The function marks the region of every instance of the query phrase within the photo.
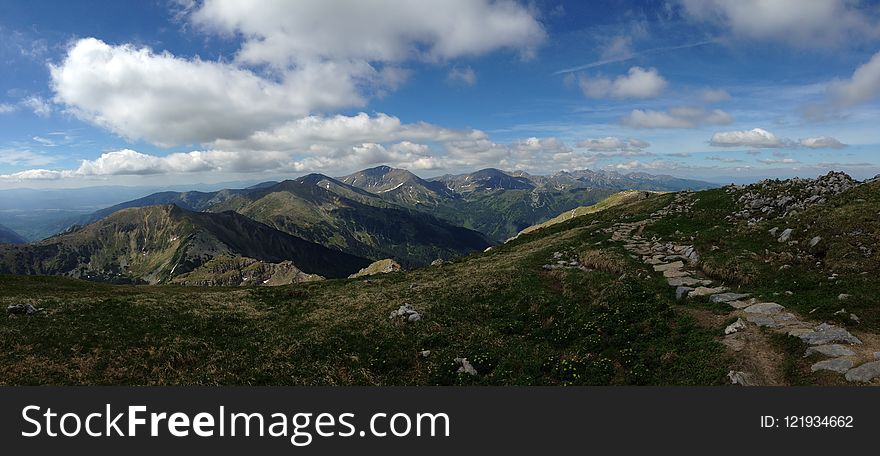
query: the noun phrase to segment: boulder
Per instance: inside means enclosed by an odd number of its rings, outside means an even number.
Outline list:
[[[681,300],[687,297],[690,292],[694,291],[694,288],[685,286],[680,286],[676,288],[676,298],[677,300]]]
[[[741,318],[738,318],[735,322],[727,326],[724,332],[726,336],[730,334],[735,333],[746,328],[745,324]]]
[[[827,345],[821,345],[807,348],[805,356],[810,356],[817,353],[830,357],[854,356],[855,352],[843,345],[837,344],[829,344]]]
[[[689,292],[689,297],[696,297],[709,296],[715,294],[721,293],[725,291],[725,287],[717,287],[713,288],[703,287],[698,287],[690,293]]]
[[[455,358],[454,362],[459,366],[457,370],[458,373],[464,373],[468,374],[472,376],[476,376],[479,374],[469,361],[465,358]]]
[[[869,382],[878,377],[880,377],[880,360],[863,364],[848,371],[845,376],[848,381],[855,382]]]
[[[410,304],[402,304],[398,309],[391,312],[389,318],[392,319],[398,318],[405,321],[409,322],[413,322],[420,321],[422,317],[420,313]]]
[[[757,303],[745,308],[745,312],[750,313],[757,313],[768,314],[777,313],[785,309],[785,307],[776,303]]]
[[[783,243],[788,242],[791,237],[793,230],[789,228],[785,229],[779,237],[777,242]]]
[[[828,370],[843,374],[850,370],[853,366],[853,362],[849,359],[845,358],[832,358],[814,363],[811,367],[811,372],[816,372],[820,370]]]
[[[751,295],[747,293],[721,293],[710,296],[710,301],[714,303],[718,303],[734,301],[749,298]]]
[[[801,338],[807,344],[816,346],[829,344],[835,342],[843,342],[853,344],[861,344],[862,342],[857,338],[846,330],[837,326],[824,323],[817,327],[814,331],[809,331],[798,334],[797,337]]]

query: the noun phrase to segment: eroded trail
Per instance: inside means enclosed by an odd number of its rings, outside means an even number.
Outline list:
[[[681,193],[670,205],[652,214],[648,219],[630,223],[618,223],[607,229],[613,240],[622,242],[630,255],[652,266],[656,273],[663,274],[669,285],[675,289],[677,299],[683,300],[709,297],[710,302],[729,305],[730,312],[713,326],[719,325],[730,316],[737,320],[726,327],[722,342],[736,359],[728,375],[732,383],[742,385],[783,385],[784,355],[769,344],[767,330],[800,338],[809,346],[803,356],[819,355],[824,358],[810,366],[812,371],[831,371],[842,375],[847,381],[865,383],[880,381],[880,337],[874,334],[854,334],[842,327],[822,322],[811,321],[774,302],[767,302],[743,290],[731,291],[723,284],[705,276],[700,269],[700,255],[693,246],[665,243],[656,237],[649,239],[642,236],[645,227],[670,214],[688,212],[692,208]],[[712,326],[713,320],[709,314],[695,314],[697,320]]]

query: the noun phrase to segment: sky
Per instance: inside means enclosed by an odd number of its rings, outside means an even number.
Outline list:
[[[103,185],[153,185],[270,180],[316,172],[337,176],[380,164],[406,168],[424,177],[491,167],[541,174],[580,169],[663,174],[722,182],[819,175],[834,168],[865,179],[880,172],[880,2],[851,0],[669,0],[638,1],[374,0],[233,0],[59,1],[23,2],[0,0],[0,188],[67,188]]]

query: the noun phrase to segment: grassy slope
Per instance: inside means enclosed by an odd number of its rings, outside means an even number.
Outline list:
[[[574,209],[565,212],[545,222],[531,226],[521,231],[522,235],[539,229],[544,228],[581,216],[606,210],[612,207],[631,202],[636,201],[642,197],[646,192],[634,190],[629,190],[616,193],[606,198],[595,204],[586,206],[580,206]]]
[[[599,228],[609,225],[618,217],[640,217],[669,201],[668,196],[657,196],[636,204],[578,218],[522,237],[504,246],[442,266],[352,280],[337,280],[261,289],[204,289],[168,286],[150,287],[114,286],[43,277],[0,277],[0,304],[30,302],[48,310],[37,317],[0,319],[0,343],[8,349],[0,351],[0,383],[19,384],[538,384],[722,384],[727,363],[712,333],[674,310],[669,287],[613,245],[600,254],[586,252],[608,238]],[[605,265],[601,271],[543,270],[556,251]],[[423,320],[412,325],[387,318],[390,312],[407,301],[424,314]],[[454,357],[467,357],[481,374],[477,378],[455,373]]]

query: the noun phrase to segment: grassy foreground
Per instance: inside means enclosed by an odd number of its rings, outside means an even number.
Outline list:
[[[724,384],[727,362],[715,328],[704,328],[674,307],[674,298],[663,280],[629,257],[600,230],[617,221],[637,219],[668,203],[672,195],[654,195],[647,200],[579,217],[524,236],[503,246],[444,265],[359,279],[322,281],[281,287],[239,288],[207,288],[107,285],[53,277],[0,276],[0,304],[29,303],[46,310],[34,317],[0,318],[0,384],[209,384],[257,385],[318,384],[415,385]],[[413,305],[424,317],[416,323],[389,318],[389,314],[405,302]],[[574,267],[549,270],[543,267],[560,259],[577,261],[591,270]],[[479,373],[475,376],[459,372],[454,359],[465,356]]]

